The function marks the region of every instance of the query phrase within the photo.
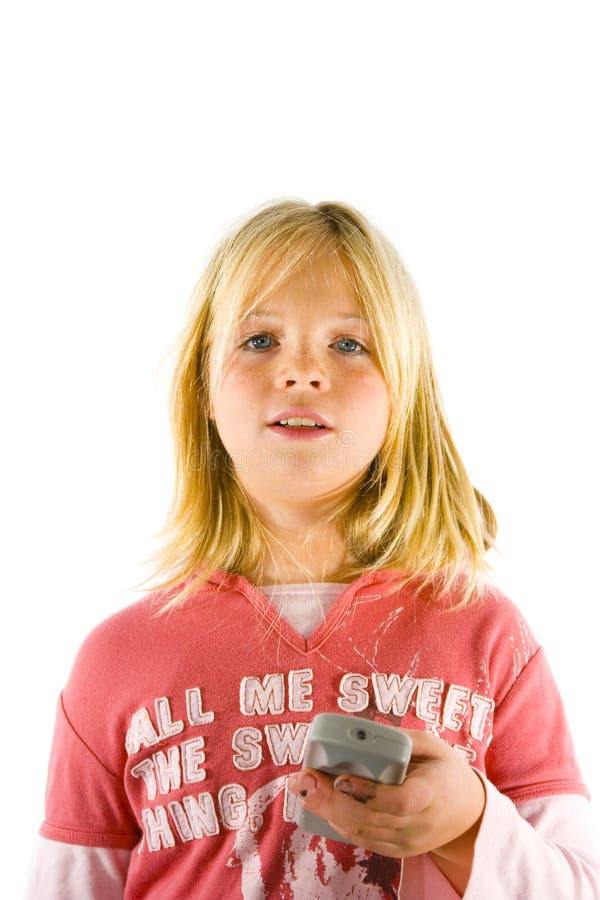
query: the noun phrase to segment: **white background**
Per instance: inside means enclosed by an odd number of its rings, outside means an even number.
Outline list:
[[[194,282],[224,227],[261,202],[285,196],[344,200],[365,212],[395,242],[420,288],[451,428],[473,481],[491,499],[500,523],[495,579],[520,606],[546,649],[564,697],[586,782],[598,794],[598,525],[597,332],[599,227],[598,48],[597,3],[375,2],[230,3],[83,2],[21,3],[5,4],[0,27],[2,102],[2,328],[4,565],[3,570],[3,843],[15,872],[12,895],[17,895],[43,809],[43,793],[56,699],[82,638],[98,621],[142,595],[131,588],[143,578],[169,503],[173,469],[166,399],[174,344]]]

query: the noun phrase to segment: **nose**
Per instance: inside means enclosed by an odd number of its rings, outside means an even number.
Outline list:
[[[317,390],[323,390],[328,388],[330,383],[330,376],[324,361],[305,347],[289,351],[284,358],[280,358],[280,366],[277,373],[277,386],[284,389],[295,386],[309,386]]]

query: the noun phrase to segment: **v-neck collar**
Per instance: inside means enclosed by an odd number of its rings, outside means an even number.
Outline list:
[[[244,576],[219,570],[213,572],[209,580],[229,590],[239,592],[249,601],[256,611],[264,620],[270,631],[276,632],[280,638],[297,651],[308,653],[317,649],[328,640],[335,631],[340,621],[360,594],[361,601],[378,599],[381,594],[377,589],[400,575],[399,570],[386,569],[375,572],[367,572],[345,587],[323,620],[309,637],[305,638],[298,632],[281,616],[279,611],[266,595],[256,587]]]

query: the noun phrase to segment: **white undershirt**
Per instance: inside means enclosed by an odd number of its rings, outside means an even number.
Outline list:
[[[324,619],[340,594],[344,591],[348,584],[344,583],[304,583],[300,584],[285,584],[256,586],[265,595],[278,610],[281,616],[305,639],[309,638]]]

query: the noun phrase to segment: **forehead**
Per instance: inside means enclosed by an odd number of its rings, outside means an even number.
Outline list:
[[[271,273],[261,284],[259,289],[252,291],[243,306],[241,313],[242,318],[263,319],[276,318],[278,313],[283,311],[288,304],[315,305],[328,317],[357,322],[367,322],[360,301],[347,270],[336,254],[326,254],[297,267],[291,273],[279,272]]]

